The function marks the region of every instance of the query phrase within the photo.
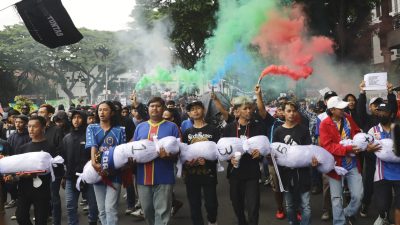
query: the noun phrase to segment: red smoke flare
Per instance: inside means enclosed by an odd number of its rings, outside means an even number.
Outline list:
[[[333,41],[326,37],[318,36],[314,36],[310,38],[306,38],[307,34],[302,9],[299,5],[295,5],[291,10],[289,18],[288,17],[284,17],[285,13],[279,12],[271,12],[269,15],[269,19],[261,28],[259,35],[253,40],[253,44],[258,46],[262,55],[267,58],[272,57],[278,58],[283,65],[272,65],[265,68],[260,77],[261,79],[268,74],[280,75],[287,76],[295,80],[303,78],[305,79],[311,75],[314,69],[310,65],[314,57],[323,54],[333,54]]]

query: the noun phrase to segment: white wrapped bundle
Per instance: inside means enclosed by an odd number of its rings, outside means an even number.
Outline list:
[[[333,156],[329,152],[322,148],[318,146],[312,145],[301,145],[291,146],[281,143],[271,143],[271,154],[275,156],[278,165],[287,167],[292,168],[296,168],[309,167],[311,164],[313,156],[318,160],[319,164],[317,168],[321,173],[326,173],[331,171],[334,167],[335,162]]]
[[[233,156],[235,152],[239,152],[244,153],[243,146],[243,141],[239,138],[231,137],[227,137],[229,138],[222,138],[218,141],[217,146],[217,152],[218,160],[220,161],[224,161],[231,160],[229,159]]]
[[[76,174],[78,177],[76,184],[76,189],[79,190],[80,190],[80,183],[83,181],[88,184],[93,184],[97,183],[101,181],[101,176],[97,173],[92,165],[91,161],[89,160],[85,165],[82,173],[76,173]]]
[[[260,153],[260,155],[265,156],[269,154],[270,154],[270,145],[268,137],[261,135],[257,136],[255,136],[250,138],[243,141],[243,149],[244,151],[250,153],[248,154],[252,154],[253,150],[258,149]]]
[[[161,151],[160,150],[160,148],[164,148],[167,153],[173,154],[177,154],[179,151],[179,142],[177,138],[173,136],[168,136],[163,138],[158,140],[158,139],[153,137],[156,147],[157,152]]]
[[[325,149],[319,146],[314,145],[310,145],[311,150],[314,152],[314,155],[317,160],[318,160],[319,164],[317,167],[318,171],[324,174],[329,172],[335,168],[335,160],[332,154]]]
[[[7,157],[0,159],[0,173],[3,174],[27,173],[32,172],[39,171],[52,172],[52,178],[54,179],[53,169],[52,164],[60,164],[64,162],[64,159],[60,156],[53,158],[49,153],[41,151],[42,152],[33,152],[15,155]]]
[[[92,165],[92,162],[89,160],[85,165],[83,169],[82,173],[75,174],[79,176],[78,180],[80,181],[81,180],[85,182],[85,183],[92,184],[99,183],[97,182],[101,181],[101,177],[97,172]],[[77,183],[79,183],[78,181]]]
[[[209,141],[201,141],[203,142],[199,142],[192,144],[188,145],[187,149],[182,151],[181,154],[181,160],[183,163],[187,161],[190,161],[194,159],[203,158],[207,160],[217,160],[217,153],[216,155],[217,150],[217,146],[215,142]]]
[[[114,164],[115,169],[119,169],[125,165],[128,161],[128,158],[127,153],[125,149],[126,149],[124,145],[126,145],[127,144],[123,144],[115,147],[114,150],[113,156]]]
[[[394,152],[394,148],[393,141],[392,139],[383,139],[379,140],[376,140],[375,143],[378,143],[383,148],[379,151],[375,152],[375,155],[381,160],[385,162],[396,163],[400,163],[400,157],[396,156]]]
[[[365,133],[357,133],[353,138],[353,145],[355,145],[363,151],[365,151],[367,148],[368,144],[373,143],[374,141],[374,137],[372,135]]]
[[[126,157],[132,157],[136,162],[141,163],[146,163],[151,161],[157,158],[159,154],[156,150],[155,143],[149,140],[145,139],[141,140],[127,143],[123,150],[126,152]]]

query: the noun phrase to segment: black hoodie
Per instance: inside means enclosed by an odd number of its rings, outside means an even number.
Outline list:
[[[86,114],[81,111],[74,111],[72,114],[72,118],[76,114],[80,114],[83,119],[83,123],[78,130],[72,129],[72,131],[63,138],[63,143],[64,149],[63,147],[64,154],[63,152],[66,168],[66,170],[64,178],[71,180],[76,181],[77,177],[76,174],[77,172],[81,173],[85,164],[90,160],[90,151],[85,149],[86,133]]]

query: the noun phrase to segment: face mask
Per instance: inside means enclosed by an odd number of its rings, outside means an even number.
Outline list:
[[[378,119],[380,123],[385,125],[391,122],[391,118],[390,117],[382,116],[378,116]]]

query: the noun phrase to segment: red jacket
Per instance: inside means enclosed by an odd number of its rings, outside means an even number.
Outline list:
[[[332,117],[328,117],[322,121],[319,128],[320,132],[320,146],[330,152],[335,158],[336,166],[341,166],[343,157],[350,151],[352,150],[352,146],[343,146],[338,143],[342,140],[338,130],[337,126],[331,118]],[[360,128],[356,124],[350,115],[346,114],[345,115],[350,124],[351,132],[351,139],[356,134],[360,132]],[[335,179],[340,179],[340,176],[333,170],[327,174],[327,175]],[[357,166],[360,173],[361,167],[359,158],[357,155]]]

